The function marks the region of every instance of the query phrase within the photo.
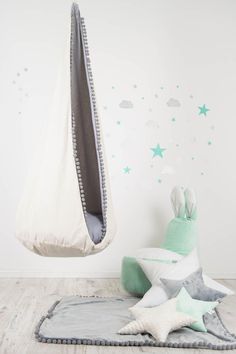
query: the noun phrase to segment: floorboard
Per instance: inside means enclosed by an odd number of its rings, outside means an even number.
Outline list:
[[[11,279],[2,278],[0,281],[0,354],[117,354],[121,353],[126,354],[146,353],[181,354],[216,353],[216,351],[192,349],[181,349],[142,347],[129,347],[125,348],[113,347],[85,346],[64,345],[42,344],[34,340],[34,329],[41,316],[45,314],[54,301],[59,300],[62,296],[73,295],[79,295],[118,296],[124,293],[118,279],[79,279],[65,278],[61,279],[27,278]],[[220,310],[224,311],[224,321],[230,331],[236,333],[236,295],[226,297],[220,306]],[[236,280],[220,280],[220,282],[236,291]],[[217,351],[217,353],[226,353],[225,351]],[[228,352],[236,353],[236,350]]]

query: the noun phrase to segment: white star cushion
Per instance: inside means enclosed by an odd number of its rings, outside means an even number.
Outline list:
[[[142,268],[144,272],[153,285],[157,285],[160,284],[160,279],[165,273],[165,278],[169,278],[173,279],[178,280],[185,278],[193,272],[200,268],[197,250],[195,248],[190,254],[184,257],[178,262],[174,264],[168,264],[153,262],[148,262],[142,259],[138,259],[138,262]]]
[[[170,273],[172,277],[177,280],[180,280],[190,274],[191,274],[191,269],[199,269],[199,264],[197,252],[198,251],[194,250],[187,256],[182,258],[179,262],[174,264],[170,264],[154,262],[147,261],[143,259],[137,259],[145,274],[152,284],[152,287],[148,291],[143,297],[134,307],[150,307],[159,305],[167,300],[168,300],[168,296],[159,278],[166,278]],[[188,272],[190,268],[190,273]]]
[[[164,249],[155,247],[156,248],[142,248],[135,251],[134,252],[134,253],[130,255],[136,258],[147,259],[145,260],[156,261],[165,261],[168,263],[175,263],[181,259],[182,259],[183,256],[169,250]]]
[[[161,342],[165,341],[169,333],[170,332],[178,329],[184,326],[187,326],[197,321],[192,317],[184,313],[176,311],[177,300],[178,299],[174,298],[169,300],[162,305],[150,308],[138,308],[132,307],[130,310],[134,316],[136,320],[131,322],[121,329],[119,330],[118,334],[131,334],[148,333],[152,335],[155,339]]]
[[[152,307],[157,306],[163,303],[169,299],[169,298],[166,291],[165,292],[163,284],[162,284],[159,285],[154,285],[148,290],[140,301],[136,303],[133,307]]]
[[[168,297],[160,280],[160,278],[165,278],[173,280],[181,280],[188,277],[192,273],[197,271],[200,267],[200,264],[198,256],[197,249],[194,249],[190,254],[184,257],[178,262],[174,264],[169,264],[154,262],[147,261],[138,258],[137,260],[149,280],[152,284],[152,286],[144,296],[134,307],[149,307],[156,306],[162,303],[168,299]],[[203,278],[206,285],[213,289],[217,290],[229,295],[234,294],[231,290],[218,283],[212,279],[207,276],[203,274]]]

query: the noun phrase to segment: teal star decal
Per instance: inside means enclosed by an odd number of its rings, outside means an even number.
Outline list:
[[[163,158],[163,153],[166,149],[165,148],[161,148],[159,144],[157,144],[157,145],[155,148],[151,148],[151,149],[153,152],[153,157],[159,156],[159,157]]]
[[[200,106],[198,107],[200,111],[199,110],[199,115],[204,114],[202,115],[206,116],[208,111],[209,111],[211,110],[207,108],[205,104],[202,106]]]
[[[119,125],[122,123],[119,121],[116,122],[118,126]]]
[[[131,170],[127,165],[123,170],[123,171],[125,174],[129,174]]]

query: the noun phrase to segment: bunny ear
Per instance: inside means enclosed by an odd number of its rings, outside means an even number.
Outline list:
[[[184,192],[185,199],[186,211],[186,217],[192,219],[196,219],[197,215],[197,211],[196,200],[195,192],[191,189],[186,189]]]
[[[172,206],[175,216],[175,217],[184,218],[185,216],[185,199],[184,194],[181,188],[177,186],[172,190],[171,195],[171,200]]]

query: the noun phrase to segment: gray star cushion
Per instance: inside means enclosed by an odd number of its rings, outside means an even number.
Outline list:
[[[181,280],[174,280],[161,278],[160,280],[164,286],[168,296],[170,298],[177,296],[178,293],[183,286],[186,289],[192,298],[199,300],[206,301],[215,301],[222,298],[226,296],[226,294],[217,290],[207,287],[204,282],[202,275],[202,270],[201,268],[191,274],[187,277]]]

